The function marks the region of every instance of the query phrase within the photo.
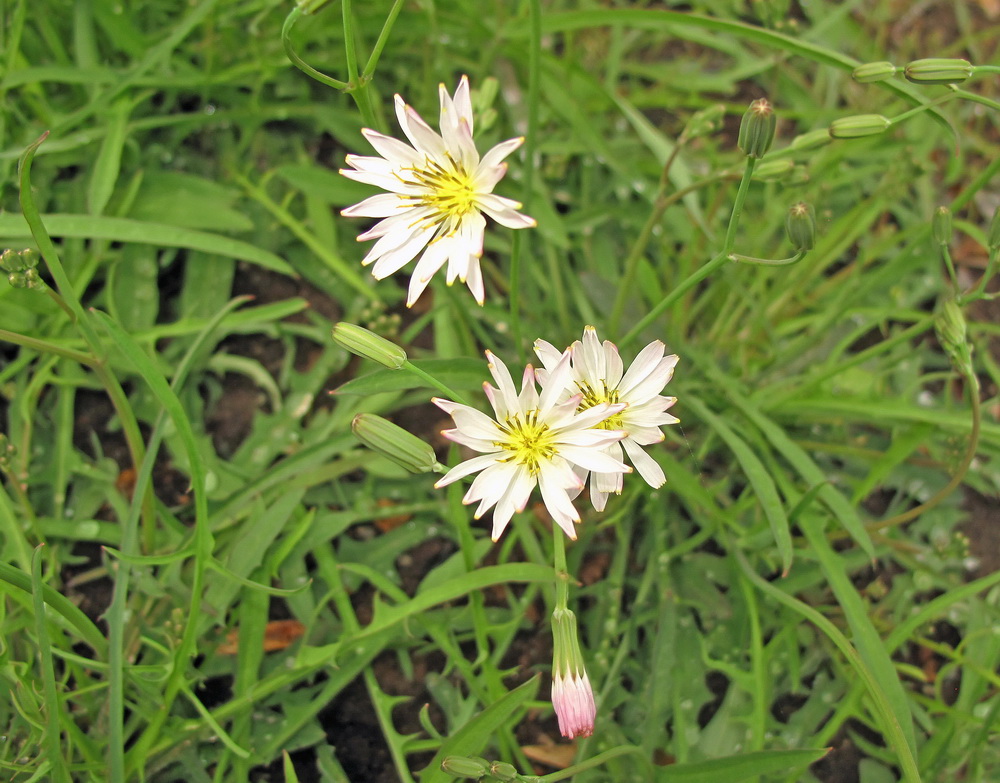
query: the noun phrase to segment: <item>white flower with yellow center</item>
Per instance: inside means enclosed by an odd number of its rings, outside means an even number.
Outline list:
[[[362,261],[363,265],[373,264],[372,275],[381,280],[399,270],[424,250],[410,279],[406,306],[412,306],[437,271],[447,262],[447,284],[457,279],[465,283],[481,306],[485,295],[479,260],[483,252],[485,213],[505,227],[516,229],[536,226],[535,220],[518,212],[521,203],[491,193],[508,169],[503,160],[525,141],[520,137],[497,144],[481,158],[473,141],[473,116],[468,79],[463,76],[453,98],[440,84],[440,135],[432,130],[417,113],[396,94],[395,105],[398,122],[412,146],[367,128],[361,131],[381,157],[348,155],[345,162],[353,168],[340,170],[341,175],[385,189],[388,193],[373,196],[341,211],[344,216],[384,218],[357,238],[361,241],[378,239]]]
[[[474,408],[436,397],[433,402],[453,418],[456,427],[443,433],[446,437],[481,454],[452,468],[435,486],[442,487],[474,473],[479,473],[463,498],[465,504],[480,502],[474,516],[478,519],[494,505],[492,539],[497,540],[515,512],[524,510],[534,486],[539,486],[547,511],[571,539],[577,538],[573,524],[581,520],[571,501],[584,487],[577,471],[614,474],[630,472],[630,468],[606,452],[605,448],[624,437],[624,432],[598,427],[605,418],[621,413],[625,405],[602,402],[578,413],[582,397],[577,394],[561,401],[561,389],[553,385],[539,395],[532,366],[526,366],[519,394],[507,367],[487,350],[489,368],[498,388],[484,382],[484,389],[495,413],[495,420]],[[568,383],[571,371],[569,352],[551,368],[550,377],[561,384]]]
[[[677,418],[666,412],[677,400],[673,397],[661,396],[660,393],[671,378],[679,356],[665,354],[665,345],[659,340],[642,349],[626,373],[616,346],[609,341],[600,342],[595,327],[586,326],[582,342],[577,340],[569,349],[572,373],[567,377],[555,372],[564,354],[544,340],[536,340],[535,351],[545,368],[537,373],[545,394],[554,388],[562,393],[561,399],[579,399],[578,412],[583,413],[594,406],[625,403],[627,407],[597,426],[626,431],[626,437],[605,447],[605,452],[617,460],[623,460],[623,450],[637,471],[650,486],[657,488],[667,481],[661,467],[642,447],[662,441],[665,436],[659,427],[679,422]],[[603,511],[609,494],[622,492],[622,472],[593,471],[590,480],[590,497],[596,510]],[[584,469],[580,478],[585,481],[588,473]]]

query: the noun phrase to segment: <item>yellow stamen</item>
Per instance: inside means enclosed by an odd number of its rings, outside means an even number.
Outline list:
[[[597,391],[587,382],[576,382],[577,390],[583,395],[576,412],[580,413],[601,403],[616,404],[620,402],[618,388],[608,390],[606,382],[603,378],[601,383],[602,391]],[[594,427],[607,430],[619,430],[623,428],[623,421],[621,412],[609,417]]]
[[[547,424],[537,422],[537,410],[527,411],[522,422],[520,412],[509,416],[499,426],[507,437],[505,441],[495,441],[494,445],[510,453],[500,461],[508,462],[512,461],[525,466],[528,470],[530,475],[535,476],[539,473],[541,463],[549,461],[557,452],[553,440],[553,434]]]
[[[404,195],[399,197],[414,202],[415,206],[431,207],[435,213],[423,220],[434,225],[450,220],[455,225],[466,215],[477,210],[476,202],[477,193],[472,175],[463,168],[452,156],[448,155],[449,166],[444,166],[435,161],[427,159],[424,168],[410,168],[405,170],[412,174],[412,179],[402,180],[407,184],[419,186],[427,191],[418,195]]]

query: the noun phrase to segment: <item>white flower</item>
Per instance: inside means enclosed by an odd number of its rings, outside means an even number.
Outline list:
[[[618,460],[623,459],[622,449],[643,479],[655,489],[665,483],[665,475],[656,461],[645,452],[642,447],[662,441],[665,437],[659,427],[679,422],[677,418],[665,412],[677,399],[659,395],[671,378],[679,356],[673,355],[664,356],[665,346],[661,341],[652,342],[640,352],[627,372],[623,373],[623,364],[616,346],[609,341],[600,342],[595,327],[586,326],[582,342],[577,340],[570,348],[572,369],[568,384],[553,372],[564,355],[543,339],[535,342],[535,350],[546,369],[537,374],[546,393],[553,385],[562,390],[562,399],[580,397],[578,411],[582,413],[595,405],[624,403],[628,405],[620,413],[611,415],[598,426],[627,432],[626,437],[605,447],[606,453]],[[622,473],[594,471],[590,481],[590,496],[596,510],[603,511],[610,493],[620,494],[623,484]],[[587,479],[585,470],[580,478]]]
[[[525,141],[519,137],[498,144],[481,158],[473,141],[473,117],[468,80],[463,76],[453,97],[440,85],[440,136],[398,95],[394,96],[398,122],[412,146],[369,129],[361,131],[381,157],[347,156],[346,161],[352,168],[340,170],[341,174],[357,181],[380,187],[390,192],[373,196],[341,211],[346,216],[385,218],[358,237],[359,241],[378,239],[362,261],[362,265],[374,264],[373,277],[381,280],[399,270],[423,250],[410,281],[406,306],[413,305],[433,276],[447,262],[447,284],[457,279],[465,283],[481,306],[485,295],[479,260],[483,252],[485,213],[505,227],[516,229],[536,226],[535,220],[517,212],[521,203],[491,193],[508,168],[502,161]]]
[[[446,437],[482,454],[453,467],[435,486],[441,487],[481,470],[462,500],[466,504],[480,502],[474,516],[478,518],[494,505],[492,538],[497,540],[515,512],[525,508],[532,490],[537,484],[549,513],[571,539],[576,539],[574,525],[580,518],[571,501],[584,486],[576,471],[616,474],[630,472],[630,468],[604,451],[605,447],[624,437],[624,432],[597,427],[603,420],[622,411],[625,405],[602,402],[577,413],[582,398],[579,394],[559,402],[562,386],[568,382],[571,370],[569,352],[553,364],[550,375],[555,383],[538,395],[533,366],[526,366],[519,394],[507,367],[487,350],[489,368],[498,388],[484,382],[484,389],[496,415],[496,420],[471,407],[435,397],[433,402],[453,417],[456,427],[443,433]]]

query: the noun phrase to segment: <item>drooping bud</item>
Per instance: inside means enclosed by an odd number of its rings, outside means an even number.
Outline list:
[[[436,458],[434,450],[429,444],[401,427],[375,414],[362,413],[355,416],[352,422],[352,430],[357,438],[368,447],[409,471],[416,474],[430,472],[442,468]]]
[[[805,252],[814,248],[816,236],[816,224],[814,208],[809,203],[799,202],[791,207],[786,217],[786,232],[789,240],[797,252]]]
[[[489,763],[484,759],[477,757],[448,756],[441,762],[441,769],[454,777],[480,779],[489,773]]]
[[[971,348],[968,342],[966,322],[960,306],[953,295],[949,293],[940,302],[936,311],[934,325],[938,339],[956,369],[965,374],[970,374],[972,370]]]
[[[578,736],[587,737],[592,735],[596,716],[596,707],[590,682],[584,665],[579,643],[575,613],[567,609],[557,608],[552,615],[552,623],[554,647],[552,677],[552,701],[562,736],[571,739]]]
[[[776,127],[776,117],[772,106],[767,99],[761,98],[752,102],[742,119],[738,137],[738,146],[748,157],[759,159],[763,157],[770,148],[774,138]]]
[[[926,84],[955,84],[963,82],[971,76],[974,70],[972,64],[964,59],[952,58],[930,58],[917,60],[909,63],[904,70],[905,77],[912,82]]]
[[[407,355],[403,348],[391,342],[371,331],[351,323],[339,322],[334,327],[332,333],[333,340],[339,345],[352,353],[362,357],[371,359],[391,369],[397,369],[402,368],[407,359]]]
[[[894,77],[898,69],[896,66],[889,62],[883,61],[878,62],[866,63],[855,68],[852,73],[852,78],[859,83],[871,83],[884,81]]]
[[[946,206],[939,206],[935,211],[932,221],[932,231],[935,242],[939,245],[944,246],[948,246],[951,242],[953,234],[952,229],[952,214],[950,209]]]
[[[837,139],[847,139],[878,135],[890,127],[891,123],[886,117],[876,114],[866,114],[864,115],[855,115],[834,120],[831,124],[828,132],[831,137]]]

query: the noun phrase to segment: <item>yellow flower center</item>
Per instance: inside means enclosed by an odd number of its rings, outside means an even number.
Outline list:
[[[444,166],[435,161],[428,159],[424,168],[409,168],[413,178],[407,182],[424,188],[426,192],[419,195],[402,196],[418,205],[432,208],[436,214],[426,219],[435,225],[449,219],[458,220],[471,212],[477,211],[476,201],[477,195],[473,178],[461,165],[448,155],[449,166]]]
[[[497,441],[493,444],[510,454],[501,461],[513,461],[526,467],[532,477],[539,473],[541,462],[550,460],[557,452],[554,443],[554,436],[547,424],[537,422],[537,410],[526,412],[522,421],[520,412],[507,417],[499,427],[507,437],[505,441]]]
[[[578,414],[601,403],[619,404],[619,393],[617,388],[608,390],[606,381],[601,379],[601,391],[596,390],[587,382],[576,382],[577,390],[583,395],[577,409]],[[599,429],[612,430],[623,430],[623,421],[621,412],[609,417],[594,427]]]

